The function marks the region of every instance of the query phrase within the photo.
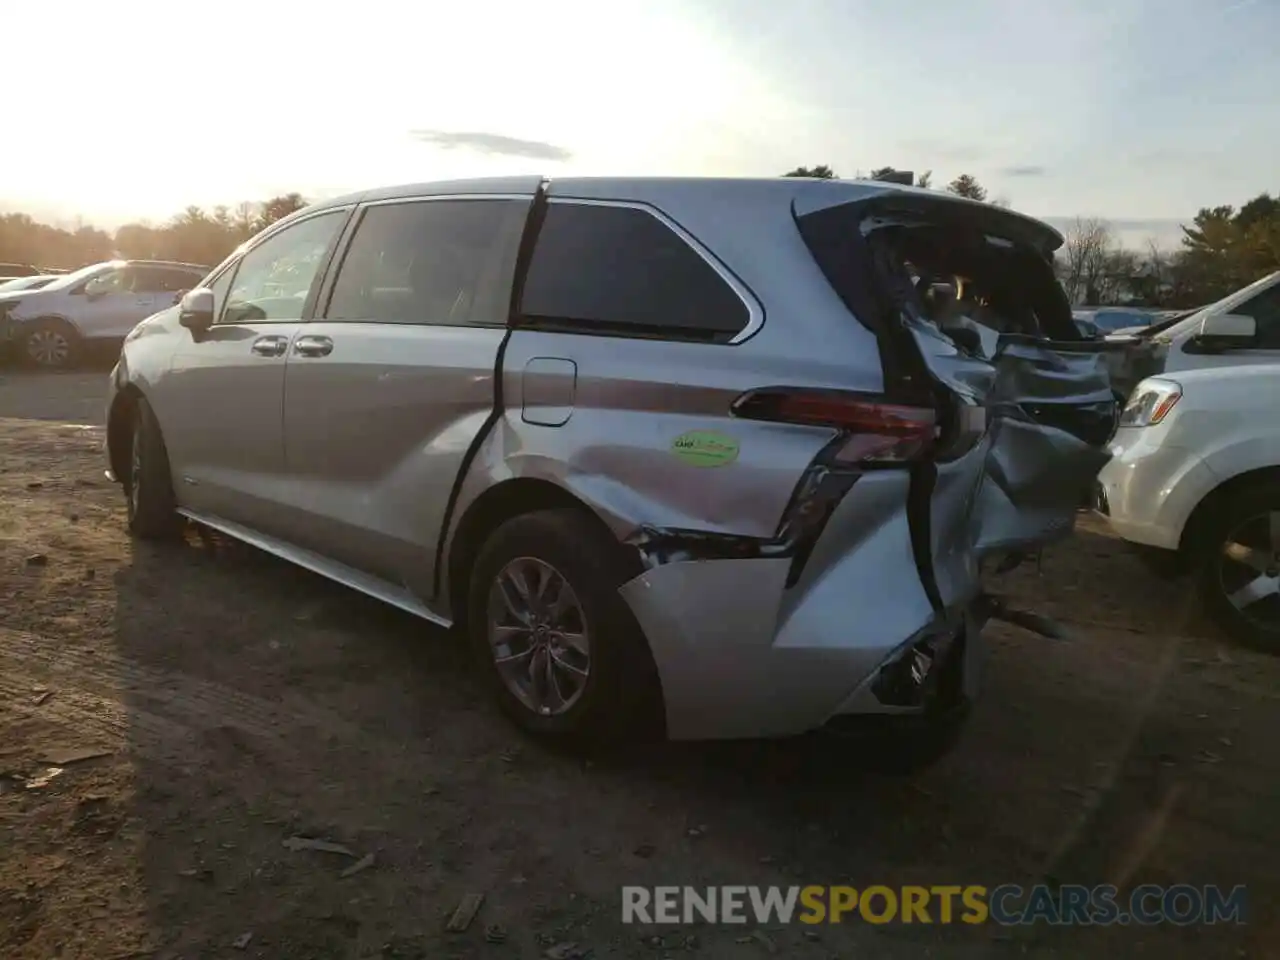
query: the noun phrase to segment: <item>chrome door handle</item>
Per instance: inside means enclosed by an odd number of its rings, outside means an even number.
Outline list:
[[[303,357],[320,357],[329,355],[332,351],[334,346],[333,342],[328,336],[312,335],[305,335],[297,338],[293,345],[293,353]]]
[[[253,342],[250,349],[255,354],[268,357],[278,357],[283,355],[288,345],[288,338],[280,335],[269,335],[260,337]]]

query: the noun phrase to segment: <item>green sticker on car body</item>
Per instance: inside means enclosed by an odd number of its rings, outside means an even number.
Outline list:
[[[731,464],[737,459],[739,452],[739,443],[735,438],[715,431],[701,430],[692,430],[679,436],[672,441],[671,452],[685,464],[697,467],[717,467]]]

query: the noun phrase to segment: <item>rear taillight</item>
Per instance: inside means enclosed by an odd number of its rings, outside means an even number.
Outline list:
[[[829,427],[847,433],[848,439],[835,455],[836,461],[890,464],[905,463],[921,458],[932,449],[938,435],[937,413],[928,407],[893,404],[859,393],[808,388],[771,387],[748,392],[736,399],[731,408],[733,416],[748,419]]]

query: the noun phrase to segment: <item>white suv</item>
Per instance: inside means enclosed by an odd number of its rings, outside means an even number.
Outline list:
[[[1228,632],[1245,641],[1280,649],[1280,422],[1273,415],[1280,400],[1280,363],[1185,370],[1144,380],[1134,389],[1109,449],[1113,458],[1099,471],[1094,505],[1118,535],[1133,544],[1156,572],[1171,576],[1194,573],[1207,613]]]

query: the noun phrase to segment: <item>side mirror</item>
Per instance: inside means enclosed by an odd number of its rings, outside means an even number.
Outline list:
[[[180,324],[190,330],[197,336],[204,334],[210,329],[214,321],[215,298],[212,290],[202,287],[190,290],[181,296],[179,318]]]
[[[1231,314],[1206,316],[1199,331],[1191,341],[1200,352],[1222,352],[1227,350],[1248,348],[1256,343],[1257,333],[1257,322],[1253,317]]]

